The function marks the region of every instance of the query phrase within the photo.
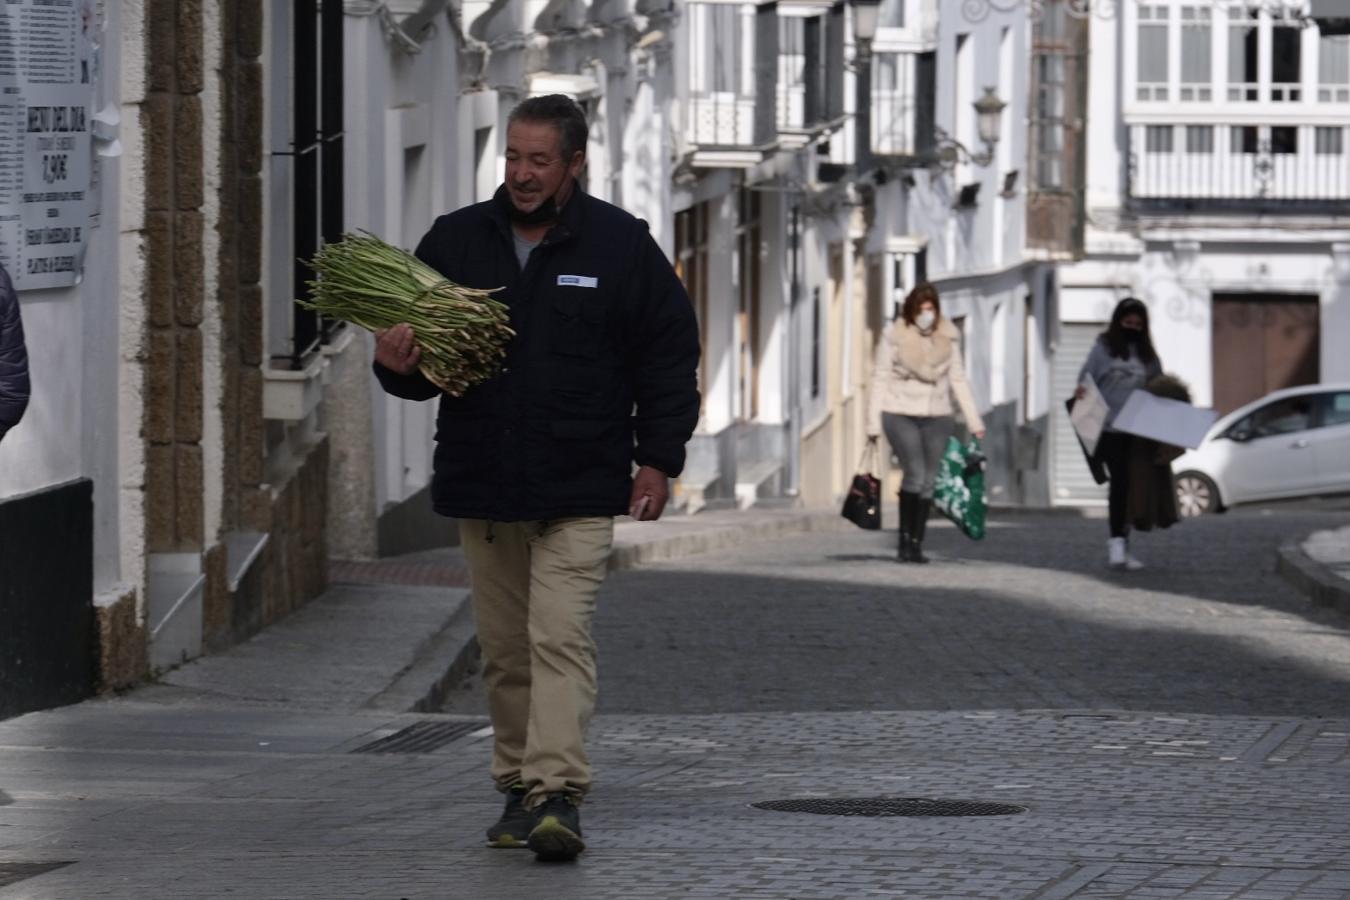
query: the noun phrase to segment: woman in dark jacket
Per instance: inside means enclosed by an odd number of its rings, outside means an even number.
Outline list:
[[[1105,465],[1109,476],[1109,519],[1108,564],[1114,568],[1139,569],[1143,565],[1128,552],[1128,505],[1130,494],[1130,463],[1133,453],[1146,450],[1130,434],[1113,430],[1112,424],[1133,391],[1145,388],[1149,381],[1162,373],[1161,363],[1151,341],[1147,306],[1136,298],[1128,297],[1118,302],[1108,328],[1096,341],[1079,375],[1079,385],[1091,376],[1109,408],[1107,419],[1094,453],[1095,458]],[[1086,394],[1081,385],[1074,395],[1080,399]]]
[[[0,438],[22,418],[28,403],[30,390],[27,355],[17,296],[7,272],[0,266]]]

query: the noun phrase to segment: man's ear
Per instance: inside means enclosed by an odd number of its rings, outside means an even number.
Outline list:
[[[568,168],[569,173],[573,178],[578,177],[585,166],[586,160],[584,151],[576,151]]]

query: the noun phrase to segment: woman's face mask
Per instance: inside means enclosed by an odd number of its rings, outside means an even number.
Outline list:
[[[915,318],[916,325],[922,330],[926,331],[932,328],[936,321],[936,314],[931,310],[923,310]]]

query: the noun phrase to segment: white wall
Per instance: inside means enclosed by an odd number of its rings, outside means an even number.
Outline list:
[[[387,41],[375,17],[346,19],[347,58],[345,167],[351,183],[361,186],[344,197],[344,217],[347,230],[366,229],[405,249],[413,250],[436,217],[475,199],[474,134],[478,110],[496,116],[495,93],[460,103],[457,41],[449,28],[430,31],[419,54],[408,54]],[[411,496],[430,482],[437,403],[404,401],[385,394],[370,376],[371,418],[374,430],[374,514]],[[373,338],[361,335],[367,357],[373,354]]]
[[[991,8],[988,16],[976,22],[954,10],[938,19],[936,120],[939,127],[977,155],[987,149],[977,136],[977,117],[972,104],[991,86],[1005,103],[1002,131],[990,164],[978,167],[965,158],[949,171],[934,170],[916,173],[916,187],[911,191],[909,231],[928,237],[928,272],[931,280],[997,272],[1022,263],[1025,228],[1027,85],[1029,51],[1027,10],[1019,4],[1004,12]],[[961,186],[980,183],[976,207],[952,209]],[[1001,197],[1004,177],[1012,169],[1020,172],[1015,195]],[[963,34],[967,36],[958,61],[957,38]]]
[[[95,591],[103,590],[121,579],[119,469],[120,362],[124,351],[140,351],[118,345],[125,324],[138,332],[140,291],[123,296],[122,270],[124,237],[132,259],[139,258],[139,236],[130,233],[142,226],[139,220],[123,222],[123,179],[140,189],[140,172],[124,172],[121,160],[142,158],[133,153],[140,145],[137,107],[121,105],[123,157],[98,159],[101,170],[97,201],[100,217],[91,226],[81,281],[73,287],[20,292],[19,299],[30,365],[31,399],[23,420],[0,442],[0,501],[86,476],[94,482]],[[139,17],[115,3],[106,5],[107,27],[102,38],[104,78],[96,88],[95,108],[140,101],[144,81],[134,65],[126,68],[134,74],[129,85],[121,85],[124,50],[132,61],[142,59]],[[139,418],[139,393],[128,409]]]

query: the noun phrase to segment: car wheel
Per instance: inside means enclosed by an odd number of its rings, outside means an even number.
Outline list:
[[[1190,518],[1219,511],[1221,507],[1217,488],[1212,480],[1201,473],[1190,471],[1179,474],[1175,479],[1175,484],[1179,514],[1183,518]]]

